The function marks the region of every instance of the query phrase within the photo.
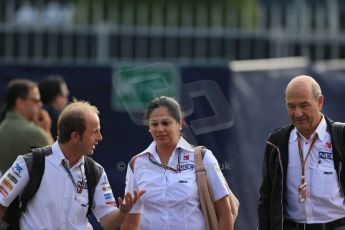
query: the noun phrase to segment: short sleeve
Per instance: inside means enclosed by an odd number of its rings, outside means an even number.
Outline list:
[[[93,212],[98,221],[100,219],[116,209],[116,202],[110,185],[106,174],[104,170],[101,177],[95,189],[95,190],[92,207]]]
[[[217,160],[213,154],[210,150],[208,150],[205,155],[203,160],[206,170],[208,178],[209,181],[212,187],[214,199],[216,201],[228,195],[229,193],[225,178],[220,168]]]
[[[129,164],[127,168],[126,179],[126,183],[125,192],[131,192],[133,195],[133,192],[138,190],[138,186],[135,179],[135,175],[132,170]],[[141,213],[142,203],[141,199],[139,199],[135,205],[132,208],[130,212],[131,213]]]
[[[3,206],[8,207],[17,196],[21,193],[28,183],[29,179],[27,167],[24,159],[22,156],[18,156],[16,160],[13,164],[2,176],[0,180],[0,204]]]

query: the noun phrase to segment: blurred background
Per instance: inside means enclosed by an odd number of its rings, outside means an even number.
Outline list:
[[[26,78],[39,81],[46,75],[55,74],[63,76],[68,86],[71,97],[87,100],[99,107],[104,140],[97,147],[94,158],[104,166],[108,174],[115,196],[121,196],[124,190],[126,166],[131,157],[145,149],[152,140],[141,118],[148,101],[159,95],[170,95],[180,100],[186,115],[186,123],[183,131],[190,141],[197,145],[204,145],[213,151],[233,191],[241,203],[240,212],[236,224],[236,230],[255,230],[257,223],[257,203],[261,174],[261,166],[266,138],[273,129],[288,123],[284,102],[284,89],[289,80],[296,75],[310,74],[321,84],[325,98],[324,113],[339,121],[345,121],[345,110],[342,100],[345,96],[345,36],[345,1],[337,0],[212,0],[177,0],[173,1],[149,0],[0,0],[0,102],[3,101],[5,87],[10,80],[16,78]],[[93,219],[94,229],[100,228]]]

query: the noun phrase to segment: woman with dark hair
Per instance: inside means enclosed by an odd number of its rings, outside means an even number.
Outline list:
[[[129,230],[142,229],[140,230],[157,229],[200,230],[206,229],[205,221],[201,210],[196,179],[194,156],[194,149],[181,135],[183,120],[183,116],[179,103],[171,97],[162,96],[151,101],[146,112],[145,116],[153,141],[145,151],[133,157],[129,164],[126,179],[126,192],[145,189],[146,191],[142,198],[132,209],[121,229]],[[231,210],[228,198],[229,192],[225,183],[225,179],[221,172],[216,159],[210,150],[207,150],[204,156],[203,161],[212,188],[219,225],[219,229],[224,230],[233,229],[233,224]]]

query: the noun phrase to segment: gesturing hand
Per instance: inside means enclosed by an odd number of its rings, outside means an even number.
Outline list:
[[[134,191],[134,198],[133,195],[129,192],[127,192],[124,196],[124,200],[121,199],[121,197],[118,198],[119,208],[120,211],[126,214],[128,213],[135,204],[145,192],[146,191],[143,190],[139,191]]]

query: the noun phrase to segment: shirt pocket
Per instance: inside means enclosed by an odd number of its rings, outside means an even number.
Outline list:
[[[311,194],[317,197],[322,198],[327,198],[334,197],[339,191],[339,184],[336,170],[332,167],[320,167],[312,170],[312,175]]]
[[[87,193],[82,192],[84,193],[80,194],[76,194],[75,203],[75,211],[78,224],[84,221],[85,221],[87,212],[88,210],[89,204],[88,197]]]
[[[191,199],[197,199],[198,197],[198,187],[196,181],[196,177],[195,172],[185,171],[177,174],[177,177],[172,189],[174,189],[174,192],[176,195],[175,199],[178,199],[178,203],[180,201],[187,201]]]

